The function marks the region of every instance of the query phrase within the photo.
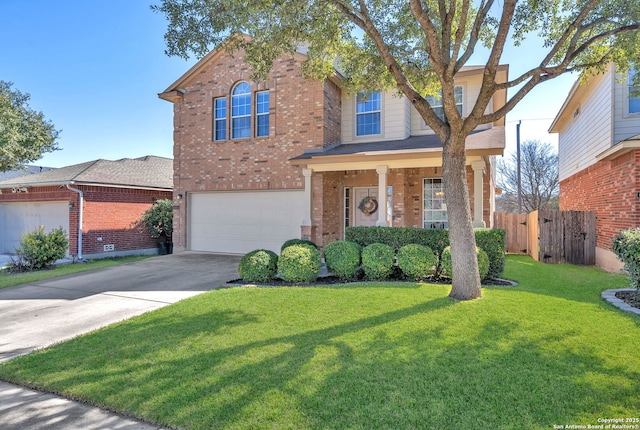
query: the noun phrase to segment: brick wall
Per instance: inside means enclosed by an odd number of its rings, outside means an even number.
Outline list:
[[[640,226],[640,214],[638,210],[638,199],[637,194],[640,190],[639,184],[640,172],[637,167],[640,160],[640,149],[620,156],[612,161],[601,161],[560,182],[560,210],[570,210],[595,211],[596,217],[597,247],[611,250],[611,239],[624,229]]]
[[[95,254],[104,252],[104,245],[113,244],[115,251],[126,251],[151,248],[157,247],[158,239],[152,238],[147,229],[139,223],[140,218],[145,211],[152,206],[155,200],[172,198],[172,193],[168,192],[122,188],[113,188],[89,186],[79,186],[84,194],[83,231],[83,254]],[[70,212],[77,215],[77,204]],[[73,236],[77,237],[77,232]]]
[[[124,251],[157,247],[157,239],[151,238],[147,230],[142,230],[136,224],[143,212],[153,204],[153,198],[158,199],[172,198],[171,192],[88,186],[77,186],[84,192],[83,223],[83,254],[104,253],[103,244],[115,244],[115,251]],[[0,196],[0,203],[9,202],[40,202],[67,201],[72,206],[69,210],[69,225],[65,227],[70,241],[69,254],[78,254],[78,244],[79,194],[58,186],[51,187],[30,187],[28,193],[7,193],[5,189]],[[103,241],[98,241],[98,237],[102,237]]]
[[[337,142],[339,138],[340,90],[334,83],[303,79],[301,69],[301,58],[283,58],[275,61],[273,69],[264,82],[256,83],[250,80],[251,71],[242,52],[235,53],[233,57],[223,52],[211,60],[198,75],[185,82],[183,100],[174,102],[174,201],[178,201],[177,197],[192,191],[255,190],[280,189],[300,189],[305,187],[300,167],[291,166],[288,160],[311,148],[320,148]],[[243,139],[219,141],[212,141],[213,125],[212,114],[213,98],[228,96],[236,83],[244,80],[251,84],[252,92],[270,90],[270,128],[268,137],[255,137]],[[174,243],[178,249],[186,247],[186,199],[182,199],[174,213]],[[252,114],[252,135],[254,127]]]

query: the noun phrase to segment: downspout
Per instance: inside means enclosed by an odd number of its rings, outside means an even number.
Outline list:
[[[68,183],[66,184],[66,188],[79,194],[79,202],[78,225],[78,237],[77,241],[78,245],[78,254],[77,256],[78,260],[82,260],[82,246],[83,224],[83,194],[82,190],[74,188]]]

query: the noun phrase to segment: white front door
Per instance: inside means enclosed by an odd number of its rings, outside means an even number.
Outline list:
[[[354,226],[375,226],[380,212],[378,197],[378,188],[354,188]]]

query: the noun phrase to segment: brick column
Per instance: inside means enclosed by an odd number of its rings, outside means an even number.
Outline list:
[[[304,177],[304,197],[305,201],[304,208],[304,216],[301,227],[301,239],[314,241],[316,227],[312,225],[311,217],[312,207],[312,179],[313,169],[303,168],[302,173]]]
[[[388,226],[387,221],[387,179],[388,165],[377,166],[376,171],[378,175],[378,200],[379,204],[378,213],[378,219],[376,223],[377,226]]]

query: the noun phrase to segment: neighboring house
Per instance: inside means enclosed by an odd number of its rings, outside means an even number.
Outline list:
[[[591,77],[584,83],[576,82],[548,131],[559,133],[559,150],[560,210],[595,211],[597,222],[596,265],[610,271],[619,270],[622,266],[611,250],[612,240],[621,230],[640,226],[640,99],[631,86],[631,76],[623,76],[615,72],[615,67],[611,64],[604,73]]]
[[[142,214],[158,199],[172,198],[172,160],[153,156],[113,161],[97,160],[6,180],[0,182],[0,253],[14,253],[23,234],[43,225],[47,231],[62,226],[68,234],[70,243],[69,254],[83,258],[91,258],[138,253],[156,253],[158,240],[151,237],[147,230],[141,227],[138,222]]]
[[[28,165],[23,168],[4,172],[0,172],[0,181],[3,181],[21,176],[29,175],[48,171],[55,169],[50,167],[36,166]]]
[[[447,228],[447,207],[442,185],[442,144],[408,100],[391,92],[372,92],[350,95],[342,91],[340,74],[323,81],[303,78],[301,70],[304,54],[276,60],[266,80],[254,83],[243,52],[235,52],[233,56],[219,48],[210,53],[158,96],[174,105],[174,250],[200,250],[227,253],[243,253],[260,247],[278,251],[285,240],[297,237],[309,238],[321,246],[344,237],[345,227],[363,225],[406,226]],[[467,139],[468,181],[474,225],[490,227],[493,219],[495,179],[495,156],[503,153],[505,143],[504,120],[479,127]],[[482,82],[483,67],[464,67],[457,77],[456,95],[463,115],[471,110]],[[495,109],[505,104],[506,92],[494,95],[490,109]],[[508,66],[500,66],[498,77],[506,82]],[[440,102],[432,97],[432,106]]]

